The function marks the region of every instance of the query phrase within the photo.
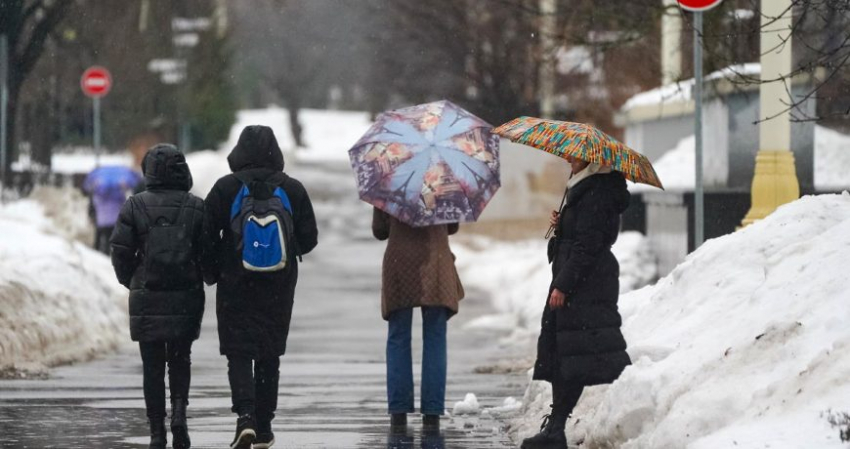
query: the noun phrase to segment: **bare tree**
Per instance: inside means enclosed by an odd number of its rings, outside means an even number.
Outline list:
[[[0,34],[7,35],[9,47],[7,66],[9,67],[8,87],[7,146],[12,155],[16,154],[15,136],[19,94],[24,83],[41,57],[52,32],[62,21],[74,3],[74,0],[0,0]],[[14,157],[8,157],[6,167],[0,168],[7,174]]]

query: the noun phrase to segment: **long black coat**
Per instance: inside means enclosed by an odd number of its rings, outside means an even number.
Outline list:
[[[203,201],[188,192],[192,184],[192,178],[183,155],[171,145],[158,145],[147,154],[143,162],[143,166],[147,187],[146,191],[130,197],[123,206],[111,238],[112,263],[119,282],[130,289],[129,304],[131,338],[135,341],[165,341],[183,339],[198,339],[205,301],[200,260],[202,256]],[[186,201],[181,222],[188,226],[196,258],[192,266],[188,267],[189,275],[184,284],[172,290],[152,290],[145,287],[146,278],[144,261],[144,250],[147,239],[150,218],[164,217],[174,223],[184,200]]]
[[[617,172],[591,176],[570,189],[566,205],[562,210],[555,238],[550,244],[553,278],[550,291],[555,287],[566,294],[566,306],[552,311],[546,303],[543,316],[541,335],[538,342],[538,357],[535,366],[534,379],[554,382],[558,377],[566,383],[588,386],[613,382],[631,362],[626,351],[626,343],[620,330],[622,320],[617,307],[619,292],[619,264],[610,249],[618,237],[621,213],[628,207],[629,195],[624,178]]]
[[[217,282],[217,311],[220,352],[224,355],[245,355],[256,359],[279,356],[285,353],[298,274],[298,261],[294,254],[290,254],[290,263],[284,270],[267,273],[250,272],[243,268],[241,258],[236,249],[236,241],[230,225],[231,206],[243,183],[231,173],[218,180],[206,197],[204,227],[209,247],[205,259],[208,284]],[[265,179],[284,170],[283,156],[271,129],[263,126],[249,126],[244,129],[236,146],[228,158],[231,171],[252,179]],[[283,175],[280,184],[292,203],[295,238],[299,256],[309,253],[317,244],[317,227],[311,202],[303,185],[296,179]]]

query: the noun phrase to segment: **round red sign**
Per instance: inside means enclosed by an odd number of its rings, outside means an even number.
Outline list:
[[[704,11],[712,8],[720,4],[723,0],[678,0],[679,6],[686,10],[695,11]]]
[[[102,67],[95,66],[87,69],[83,74],[81,78],[81,87],[84,93],[90,97],[100,97],[104,96],[110,91],[112,82],[111,76],[108,70]]]

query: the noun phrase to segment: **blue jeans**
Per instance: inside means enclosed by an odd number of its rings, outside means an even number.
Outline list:
[[[423,351],[420,413],[430,415],[442,415],[445,411],[445,397],[447,365],[447,353],[446,334],[448,315],[448,309],[441,307],[422,307],[423,325]],[[411,343],[411,335],[413,308],[394,311],[389,318],[389,328],[386,353],[387,363],[387,382],[388,408],[390,414],[410,413],[414,412],[414,388]]]

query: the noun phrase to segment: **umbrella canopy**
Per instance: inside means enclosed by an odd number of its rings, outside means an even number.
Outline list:
[[[506,123],[493,130],[493,133],[517,143],[533,147],[566,159],[569,156],[589,162],[611,167],[612,169],[620,172],[628,179],[634,182],[647,184],[664,189],[650,161],[645,156],[630,148],[595,127],[586,124],[543,119],[523,116]]]
[[[84,181],[83,188],[87,193],[98,195],[107,195],[114,192],[119,192],[124,195],[125,191],[131,190],[142,180],[141,175],[134,170],[128,167],[115,165],[116,166],[101,166],[95,169],[87,175]]]
[[[424,226],[473,221],[477,219],[500,185],[499,175],[498,138],[491,133],[492,126],[449,101],[439,101],[381,113],[368,131],[349,151],[352,167],[356,175],[360,198],[412,226]]]

